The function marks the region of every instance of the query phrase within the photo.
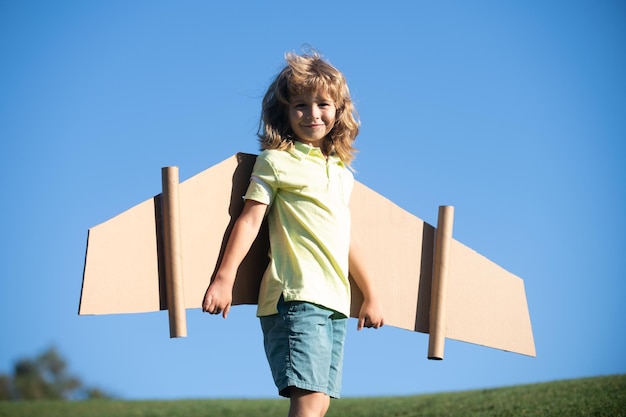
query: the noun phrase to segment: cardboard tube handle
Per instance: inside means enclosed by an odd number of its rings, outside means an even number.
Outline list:
[[[182,265],[182,247],[180,225],[179,182],[178,167],[163,167],[162,172],[162,188],[163,238],[165,273],[167,297],[167,305],[169,317],[170,338],[187,337],[186,320],[186,313],[184,295],[184,287]]]
[[[452,239],[452,234],[454,211],[454,206],[439,206],[438,219],[435,241],[433,276],[431,292],[431,302],[429,324],[429,338],[428,359],[442,360],[444,356],[444,348],[446,329],[446,283],[448,271],[450,246]]]

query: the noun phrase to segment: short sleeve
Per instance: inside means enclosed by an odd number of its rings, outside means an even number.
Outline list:
[[[251,175],[250,182],[246,193],[244,197],[247,200],[257,201],[264,204],[270,205],[272,202],[278,188],[278,180],[274,169],[265,152],[262,152],[257,158]]]

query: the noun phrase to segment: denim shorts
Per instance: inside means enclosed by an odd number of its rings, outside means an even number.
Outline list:
[[[343,315],[317,305],[305,302],[285,302],[281,296],[278,306],[278,314],[260,317],[264,338],[265,352],[280,396],[290,397],[290,386],[310,391],[324,393],[333,398],[339,398],[341,386],[344,344],[348,319]]]

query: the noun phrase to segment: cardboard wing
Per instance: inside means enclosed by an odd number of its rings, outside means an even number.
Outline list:
[[[243,207],[243,200],[255,159],[254,155],[239,153],[179,184],[176,171],[163,168],[163,192],[89,230],[79,311],[81,315],[149,312],[168,309],[170,316],[170,336],[186,336],[185,308],[200,308],[205,291],[219,263],[232,226]],[[357,181],[351,200],[352,223],[355,235],[359,240],[381,300],[387,325],[430,334],[428,358],[443,359],[443,339],[450,338],[527,355],[536,356],[523,281],[519,278],[451,237],[452,207],[441,206],[437,228],[428,224]],[[233,292],[233,305],[256,304],[260,280],[268,261],[268,233],[265,224],[239,269]],[[351,317],[357,317],[363,298],[356,285],[352,285]]]

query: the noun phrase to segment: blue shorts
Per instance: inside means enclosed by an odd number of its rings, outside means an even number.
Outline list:
[[[286,397],[290,397],[290,386],[306,390],[324,393],[333,398],[339,398],[341,386],[344,344],[348,319],[343,315],[317,305],[305,302],[284,302],[282,296],[278,304],[278,314],[260,317],[264,338],[265,351],[274,380],[280,395]]]

